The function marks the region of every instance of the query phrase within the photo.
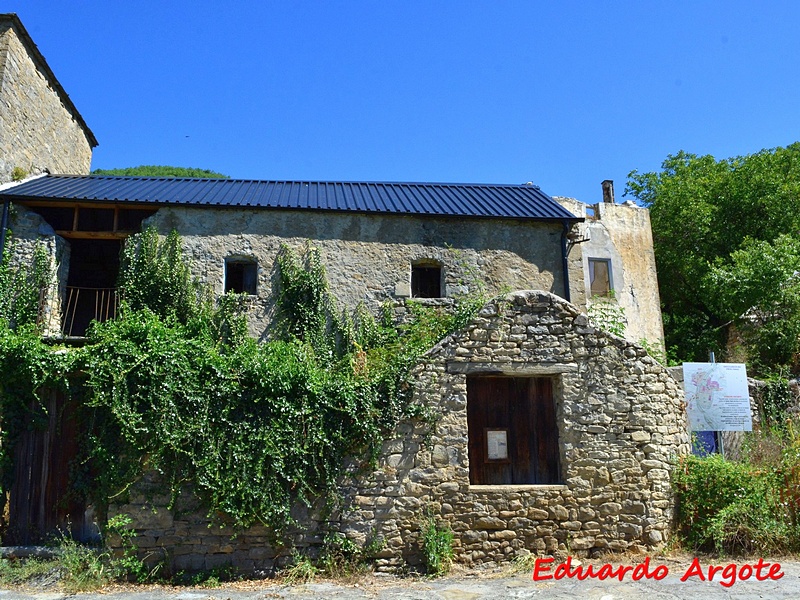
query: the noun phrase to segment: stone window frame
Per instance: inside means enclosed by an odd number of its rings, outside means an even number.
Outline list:
[[[589,291],[590,297],[598,297],[613,298],[615,289],[614,287],[613,268],[612,260],[610,258],[600,257],[587,257],[587,267],[589,283],[588,287]],[[604,263],[606,266],[608,277],[608,289],[601,293],[596,293],[593,291],[594,271],[594,265],[598,263]]]
[[[258,291],[258,261],[254,256],[234,255],[225,258],[224,265],[223,294],[231,291],[238,293],[245,293],[250,296],[256,296]],[[242,266],[242,279],[241,286],[241,290],[235,289],[231,283],[229,275],[229,269],[231,265]]]
[[[498,492],[505,493],[562,491],[570,489],[566,482],[566,475],[569,469],[565,454],[563,421],[564,377],[576,374],[580,371],[577,363],[567,363],[548,365],[514,364],[500,365],[489,363],[475,363],[456,360],[451,360],[446,363],[447,374],[460,375],[461,383],[466,391],[466,380],[468,375],[488,375],[518,377],[551,377],[553,381],[553,396],[555,403],[556,426],[558,430],[560,467],[563,483],[551,484],[475,484],[469,483],[468,488],[470,492]],[[465,409],[464,414],[465,421],[467,417]]]
[[[412,261],[410,271],[410,282],[411,298],[418,299],[439,299],[446,298],[444,264],[438,260],[430,258],[426,258]],[[427,275],[428,271],[434,270],[438,271],[438,284],[439,290],[437,296],[427,295],[419,295],[419,280],[415,283],[415,270],[420,276]],[[431,286],[429,281],[424,287]]]

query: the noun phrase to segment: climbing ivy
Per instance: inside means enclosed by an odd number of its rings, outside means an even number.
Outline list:
[[[120,293],[128,308],[136,311],[146,307],[162,318],[175,317],[183,323],[207,309],[208,297],[203,295],[203,287],[192,278],[189,266],[182,256],[181,238],[174,229],[162,242],[155,227],[148,227],[143,232],[128,239],[123,247],[118,285]]]
[[[12,329],[37,324],[40,318],[43,301],[52,281],[53,275],[50,261],[44,244],[38,243],[33,248],[31,264],[25,265],[12,261],[17,243],[9,236],[0,265],[0,318]]]
[[[64,375],[70,370],[70,355],[54,351],[44,344],[40,327],[42,304],[52,279],[52,270],[46,248],[40,243],[34,247],[29,265],[11,261],[16,243],[10,238],[0,264],[0,515],[12,483],[13,471],[12,457],[15,444],[23,427],[30,426],[36,427],[46,421],[47,415],[40,394],[44,388],[64,389],[68,383]]]
[[[321,498],[333,501],[348,456],[366,460],[376,455],[385,434],[401,419],[422,412],[412,404],[411,371],[423,353],[447,334],[465,325],[486,299],[479,297],[464,297],[451,313],[412,303],[410,322],[397,328],[389,305],[376,320],[363,306],[350,313],[339,310],[329,290],[318,250],[307,246],[302,257],[285,246],[278,255],[277,323],[268,342],[258,343],[247,335],[240,296],[227,295],[214,304],[190,275],[191,270],[180,252],[181,240],[175,232],[162,241],[154,232],[145,231],[125,244],[120,281],[124,301],[117,319],[91,326],[85,346],[59,354],[43,347],[37,337],[3,329],[2,375],[10,372],[15,361],[37,371],[20,395],[31,398],[39,387],[71,372],[72,393],[79,396],[88,432],[83,457],[74,470],[77,486],[102,510],[110,500],[118,499],[147,470],[160,472],[175,498],[188,484],[205,503],[209,513],[243,528],[260,521],[280,533],[291,520],[292,506]],[[3,473],[7,477],[11,465],[2,463]],[[26,352],[10,352],[21,344]]]

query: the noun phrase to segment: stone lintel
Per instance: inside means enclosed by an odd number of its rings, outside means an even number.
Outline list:
[[[518,364],[512,363],[502,363],[504,364],[447,361],[447,373],[458,374],[506,375],[521,376],[543,376],[577,372],[579,366],[574,363],[567,363],[542,365],[522,363]]]
[[[471,493],[502,493],[525,492],[534,492],[561,491],[569,489],[567,485],[559,484],[509,484],[507,485],[469,485],[468,491]]]

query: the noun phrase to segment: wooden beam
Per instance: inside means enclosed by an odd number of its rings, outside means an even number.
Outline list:
[[[99,231],[101,232],[87,231],[56,230],[56,234],[68,239],[90,239],[105,240],[124,239],[137,232],[134,231]]]
[[[71,202],[40,200],[13,200],[14,204],[18,204],[22,206],[34,208],[39,207],[62,208],[72,208],[76,207],[87,208],[109,209],[118,208],[121,210],[150,210],[155,213],[160,207],[150,203],[126,203],[100,202]]]

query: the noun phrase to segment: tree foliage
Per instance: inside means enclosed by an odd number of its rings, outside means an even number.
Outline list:
[[[709,350],[724,352],[732,327],[745,331],[745,345],[757,368],[764,372],[790,363],[800,348],[796,332],[800,330],[800,319],[795,302],[793,273],[797,266],[796,244],[793,240],[800,228],[800,142],[789,146],[721,160],[682,152],[667,157],[660,172],[630,173],[626,191],[650,209],[667,345],[673,358],[684,360],[706,360]],[[780,323],[789,324],[795,332],[779,333]]]
[[[152,165],[143,165],[136,167],[121,168],[111,169],[96,169],[90,174],[97,175],[137,177],[195,178],[229,179],[229,176],[209,170],[203,169],[181,167]]]

